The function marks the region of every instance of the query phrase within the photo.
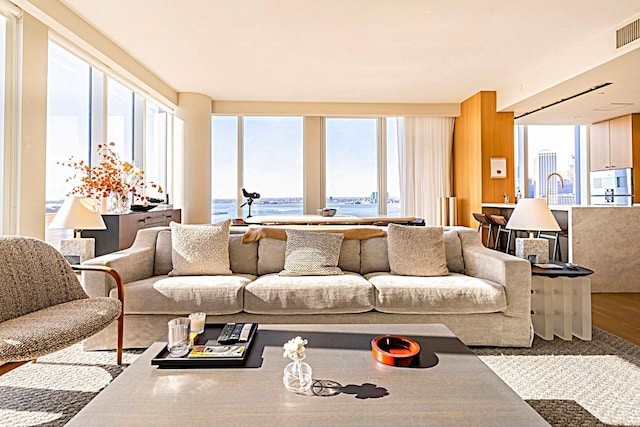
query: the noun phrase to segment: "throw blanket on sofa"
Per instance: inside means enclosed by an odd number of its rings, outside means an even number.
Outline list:
[[[284,226],[256,227],[249,227],[243,237],[243,243],[248,243],[255,242],[261,239],[268,238],[279,240],[287,240],[286,229],[293,229],[318,232],[331,233],[340,233],[344,235],[344,240],[361,240],[387,236],[386,233],[382,228],[361,226],[355,227],[351,226],[329,225],[288,225]]]

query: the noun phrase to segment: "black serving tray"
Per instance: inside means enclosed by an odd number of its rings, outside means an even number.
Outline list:
[[[232,367],[239,367],[244,366],[247,358],[251,351],[253,342],[258,329],[258,324],[254,322],[248,341],[244,343],[247,347],[241,357],[220,357],[210,358],[206,357],[192,358],[188,358],[188,353],[182,357],[172,357],[165,346],[151,361],[151,365],[155,365],[161,368],[170,368],[174,369],[187,368],[209,368]],[[198,336],[193,345],[203,345],[210,340],[216,340],[225,324],[206,324],[204,332]],[[194,347],[190,345],[190,351]]]

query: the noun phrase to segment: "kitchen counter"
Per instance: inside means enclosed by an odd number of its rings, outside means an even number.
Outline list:
[[[509,204],[501,203],[482,203],[481,207],[485,208],[512,209],[514,209],[516,205],[515,203],[507,203]],[[568,211],[572,209],[570,208],[577,207],[583,207],[580,205],[549,205],[550,210],[555,211]]]
[[[640,292],[640,257],[636,256],[640,249],[640,206],[595,206],[573,205],[551,205],[550,208],[561,228],[568,231],[568,239],[560,239],[563,259],[595,271],[591,278],[592,292]],[[509,218],[516,204],[494,203],[482,203],[484,214],[499,214]]]

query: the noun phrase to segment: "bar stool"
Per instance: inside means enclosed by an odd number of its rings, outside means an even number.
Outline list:
[[[490,218],[493,223],[498,226],[497,233],[494,240],[494,249],[502,251],[506,253],[513,253],[511,250],[512,230],[506,228],[507,222],[505,217],[501,215],[491,215]],[[503,251],[502,242],[502,237],[503,233],[507,235],[507,240]]]
[[[495,238],[493,228],[493,224],[490,219],[486,214],[480,213],[472,213],[473,217],[477,220],[479,224],[477,230],[480,233],[482,229],[487,229],[487,238],[485,246],[489,248],[491,239],[493,238],[495,243]]]
[[[545,238],[553,241],[553,245],[552,258],[554,260],[562,261],[561,247],[559,239],[562,238],[568,238],[568,233],[564,230],[557,232],[550,232],[538,231],[536,237],[541,238]]]

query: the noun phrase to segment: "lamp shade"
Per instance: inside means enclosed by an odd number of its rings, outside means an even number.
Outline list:
[[[49,229],[62,229],[91,230],[106,229],[106,226],[98,210],[94,199],[85,197],[72,197],[66,199],[56,215],[49,225]]]
[[[561,229],[549,208],[544,199],[538,198],[527,198],[519,200],[507,223],[506,228],[511,229],[531,231],[560,231]]]

